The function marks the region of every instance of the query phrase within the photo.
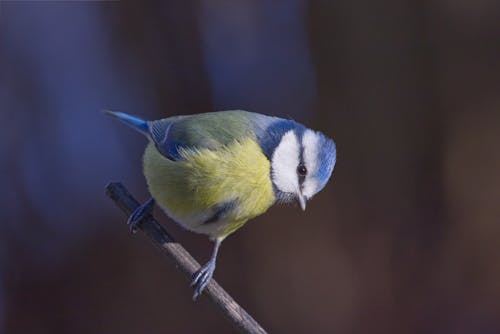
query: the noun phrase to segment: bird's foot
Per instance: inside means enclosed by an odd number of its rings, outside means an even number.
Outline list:
[[[191,286],[196,288],[193,295],[193,300],[196,300],[197,298],[202,292],[212,277],[215,270],[216,265],[215,263],[215,259],[212,259],[204,265],[194,274]]]
[[[127,223],[130,227],[130,232],[135,233],[139,224],[142,220],[144,218],[149,214],[151,213],[154,207],[155,202],[153,198],[152,198],[147,201],[135,209],[129,217],[127,221]]]

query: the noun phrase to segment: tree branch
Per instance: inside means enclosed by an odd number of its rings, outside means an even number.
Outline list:
[[[193,275],[200,267],[198,263],[180,244],[176,242],[160,224],[150,214],[139,224],[138,228],[147,235],[151,242],[158,246],[165,253],[174,260],[180,270],[190,279]],[[212,279],[206,287],[203,292],[226,317],[232,324],[236,328],[242,333],[263,334],[267,332],[217,283]],[[124,213],[128,216],[140,205],[121,183],[111,182],[106,187],[106,193]]]

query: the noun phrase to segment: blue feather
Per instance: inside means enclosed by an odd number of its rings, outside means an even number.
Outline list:
[[[260,133],[256,133],[258,142],[267,158],[270,160],[275,149],[279,143],[283,135],[290,130],[294,130],[300,140],[306,128],[301,124],[291,120],[283,119],[279,118],[275,118],[276,121],[272,123],[261,132]]]
[[[330,139],[321,134],[321,150],[319,154],[320,167],[318,170],[317,178],[319,182],[318,192],[319,191],[324,188],[332,173],[336,162],[336,146],[333,140]]]
[[[119,119],[120,120],[129,126],[133,128],[141,133],[146,136],[148,136],[148,122],[144,120],[137,117],[133,116],[120,112],[116,112],[108,110],[103,110],[104,113]]]
[[[175,139],[175,134],[173,134],[171,130],[175,122],[184,117],[180,116],[151,122],[149,124],[149,134],[152,140],[155,144],[155,146],[162,155],[171,160],[174,161],[181,159],[180,150],[182,148],[189,148],[189,146]]]

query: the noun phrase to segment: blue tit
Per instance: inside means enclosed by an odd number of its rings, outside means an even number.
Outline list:
[[[192,283],[195,289],[193,299],[197,298],[212,277],[215,269],[217,254],[222,241],[229,235],[244,225],[248,220],[264,213],[275,203],[296,201],[304,211],[307,201],[324,187],[332,174],[336,160],[336,148],[334,142],[319,132],[309,129],[295,121],[244,111],[227,111],[172,117],[154,121],[148,121],[120,112],[105,111],[110,115],[116,117],[147,137],[149,141],[143,157],[143,170],[152,198],[133,212],[129,219],[132,229],[156,203],[176,222],[190,231],[207,235],[215,243],[210,260],[195,273]]]

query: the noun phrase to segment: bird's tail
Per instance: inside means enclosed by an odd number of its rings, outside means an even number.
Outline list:
[[[144,120],[134,116],[129,115],[125,113],[120,112],[116,112],[108,110],[103,110],[103,113],[114,117],[117,118],[124,123],[143,134],[143,135],[148,136],[148,122]]]

